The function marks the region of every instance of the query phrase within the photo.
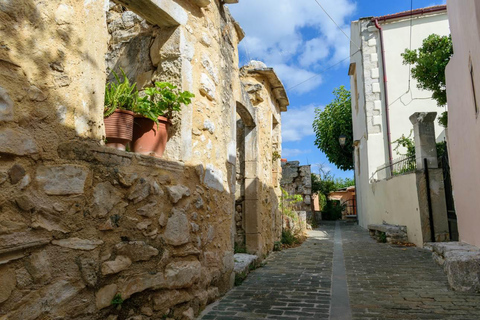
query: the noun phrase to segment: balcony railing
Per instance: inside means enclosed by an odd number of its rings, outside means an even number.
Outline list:
[[[388,163],[378,168],[372,175],[370,180],[383,180],[395,176],[410,173],[416,171],[416,161],[415,156],[407,157],[409,156],[403,156],[392,161],[392,164]]]

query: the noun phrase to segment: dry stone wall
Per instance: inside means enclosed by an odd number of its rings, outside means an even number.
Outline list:
[[[70,319],[105,319],[109,316],[125,319],[133,315],[155,319],[167,315],[173,318],[189,318],[183,314],[195,313],[230,288],[233,265],[233,253],[230,241],[231,227],[231,212],[226,212],[223,204],[231,201],[228,194],[210,189],[204,182],[205,171],[203,166],[192,167],[149,157],[116,151],[88,143],[68,143],[59,146],[60,158],[58,162],[37,166],[33,163],[12,166],[6,173],[7,178],[2,184],[2,216],[0,238],[0,278],[4,279],[0,291],[1,319],[36,319],[41,316],[60,316]],[[111,303],[117,295],[126,302],[118,309]],[[24,177],[31,177],[28,186],[22,192]]]
[[[309,217],[312,212],[312,207],[311,190],[312,186],[311,181],[311,165],[300,166],[298,161],[290,161],[288,162],[282,162],[282,178],[280,183],[283,189],[285,189],[289,194],[294,195],[301,195],[304,201],[298,204],[297,205],[297,210],[306,212]]]

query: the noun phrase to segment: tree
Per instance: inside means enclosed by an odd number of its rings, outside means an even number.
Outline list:
[[[343,85],[333,91],[335,98],[331,103],[327,105],[323,111],[319,108],[315,108],[315,118],[313,124],[313,128],[316,135],[315,144],[319,149],[325,153],[329,161],[342,170],[353,170],[353,138],[352,125],[351,102],[351,97],[350,93]],[[342,135],[346,136],[346,142],[343,148],[339,145],[339,137]]]
[[[328,199],[328,195],[332,192],[346,187],[355,186],[355,180],[350,178],[346,178],[344,179],[340,178],[336,178],[329,170],[327,170],[323,164],[319,164],[319,174],[311,174],[312,182],[312,193],[318,194],[319,198],[319,204],[322,209],[326,206]]]
[[[445,69],[453,53],[453,47],[451,35],[447,36],[440,36],[436,34],[432,34],[422,41],[424,42],[418,50],[412,50],[406,49],[402,55],[404,64],[414,66],[411,70],[413,78],[418,81],[417,87],[421,89],[433,91],[432,97],[437,103],[439,107],[447,105],[446,83],[445,76]],[[439,123],[445,127],[447,126],[447,112],[444,112],[439,119]]]

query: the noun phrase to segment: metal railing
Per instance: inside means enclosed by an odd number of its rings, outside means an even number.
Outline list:
[[[416,171],[416,160],[415,156],[409,157],[405,155],[392,161],[392,164],[388,163],[378,168],[372,175],[370,179],[372,181],[379,180],[383,180],[395,176],[410,173]]]

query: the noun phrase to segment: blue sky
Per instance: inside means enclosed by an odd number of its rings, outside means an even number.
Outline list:
[[[312,164],[312,172],[318,172],[318,164],[322,164],[338,178],[353,177],[353,171],[345,172],[337,169],[314,144],[315,137],[312,128],[315,108],[322,108],[333,99],[332,90],[341,85],[349,86],[348,68],[349,59],[329,70],[324,70],[349,56],[349,41],[322,10],[315,0],[240,0],[238,4],[230,5],[230,11],[246,32],[246,37],[240,44],[240,67],[250,60],[259,60],[274,68],[286,87],[290,102],[288,112],[282,114],[282,157],[290,160],[298,160],[302,164]],[[412,0],[317,0],[348,36],[350,33],[350,22],[362,17],[379,16],[409,10]],[[421,8],[445,3],[445,0],[413,0],[413,8]],[[312,79],[300,85],[297,85],[310,78]]]

